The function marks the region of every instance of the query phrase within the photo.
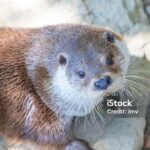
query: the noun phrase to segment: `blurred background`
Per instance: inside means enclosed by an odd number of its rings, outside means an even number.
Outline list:
[[[150,60],[150,0],[0,0],[0,27],[40,27],[53,24],[68,23],[72,23],[87,24],[99,26],[104,26],[109,28],[124,35],[125,40],[129,48],[130,54],[133,56],[139,57],[141,59]],[[145,127],[144,120],[134,121],[136,122],[132,124],[123,120],[122,121],[118,120],[118,123],[123,123],[116,125],[117,120],[110,126],[108,131],[103,137],[97,147],[102,147],[103,150],[139,150],[143,145],[143,131]],[[146,74],[147,69],[144,70],[144,67],[150,66],[148,62],[141,66]],[[124,129],[132,125],[132,129],[128,131]],[[112,145],[117,145],[118,143],[118,148],[113,148]],[[150,136],[150,130],[147,126],[148,132],[147,132]],[[121,132],[117,129],[122,127]],[[14,148],[10,148],[10,150],[17,150]],[[150,121],[147,121],[148,124],[149,127]],[[133,126],[137,124],[140,126]],[[150,117],[150,111],[149,114]]]
[[[148,23],[149,18],[150,14],[150,0],[31,0],[0,0],[0,11],[1,9],[0,18],[0,26],[27,27],[34,27],[52,24],[65,23],[85,23],[106,26],[108,26],[119,32],[124,33],[130,30],[136,25],[140,23]]]

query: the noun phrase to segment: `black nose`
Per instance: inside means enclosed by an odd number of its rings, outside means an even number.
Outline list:
[[[107,88],[111,83],[111,78],[108,76],[105,77],[95,82],[94,85],[97,90],[103,90],[107,89]]]

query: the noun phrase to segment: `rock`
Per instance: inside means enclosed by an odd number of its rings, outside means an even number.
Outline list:
[[[93,147],[97,149],[95,150],[141,150],[143,145],[143,134],[145,126],[145,119],[143,118],[115,118],[110,126],[108,126],[108,127],[105,134],[104,135],[97,143],[95,143]]]
[[[140,22],[147,23],[147,17],[144,12],[143,8],[143,4],[142,1],[136,0],[131,0],[133,1],[129,0],[124,0],[126,1],[123,1],[124,6],[126,9],[128,13],[129,17],[132,21],[134,24],[135,22],[135,24]]]
[[[92,24],[100,25],[103,26],[107,26],[115,30],[116,31],[124,32],[132,28],[133,24],[128,15],[125,8],[124,8],[122,0],[115,1],[113,0],[109,0],[109,1],[107,4],[105,0],[94,0],[92,1],[88,0],[83,2],[87,5],[86,6],[88,11],[91,12],[88,16],[87,14],[87,23],[89,19],[92,20]],[[125,17],[122,17],[123,16]]]
[[[143,2],[146,14],[148,15],[150,21],[150,0],[143,0]]]
[[[1,20],[1,26],[21,27],[32,27],[43,26],[52,24],[65,23],[65,22],[70,23],[75,23],[84,22],[80,16],[80,14],[78,12],[78,4],[79,0],[76,1],[76,4],[73,0],[73,2],[68,2],[65,0],[58,1],[48,0],[42,1],[44,0],[34,0],[31,2],[30,0],[22,1],[17,0],[11,1],[13,0],[9,0],[7,1],[0,1],[1,10],[3,13],[2,12],[0,16]],[[81,3],[80,1],[79,5]],[[82,7],[79,8],[82,9]]]
[[[139,24],[133,28],[128,34],[126,34],[125,38],[130,51],[130,54],[134,56],[140,57],[142,57],[140,58],[145,57],[150,61],[150,27],[146,25],[143,25]]]
[[[7,150],[7,147],[5,142],[3,138],[0,136],[0,150]]]
[[[144,23],[148,21],[145,14],[144,14],[142,5],[141,0],[125,0],[127,1],[121,0],[109,0],[107,3],[106,0],[74,0],[70,1],[66,0],[56,0],[58,1],[50,0],[32,0],[32,2],[29,0],[24,1],[14,0],[9,0],[5,1],[0,1],[1,14],[0,15],[0,22],[1,20],[0,26],[4,26],[25,27],[33,27],[61,23],[85,23],[103,26],[107,26],[119,32],[123,33],[133,28],[134,24],[140,22]]]
[[[148,6],[145,8],[148,15],[150,16],[150,6]]]

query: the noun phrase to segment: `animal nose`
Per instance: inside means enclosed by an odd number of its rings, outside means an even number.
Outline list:
[[[97,90],[103,90],[107,89],[107,88],[111,83],[111,78],[108,76],[105,77],[95,82],[94,85]]]

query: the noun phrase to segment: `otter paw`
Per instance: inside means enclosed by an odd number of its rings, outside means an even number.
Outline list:
[[[77,141],[73,141],[66,146],[65,150],[92,150],[94,149],[90,148],[89,144],[84,141],[76,140]]]

